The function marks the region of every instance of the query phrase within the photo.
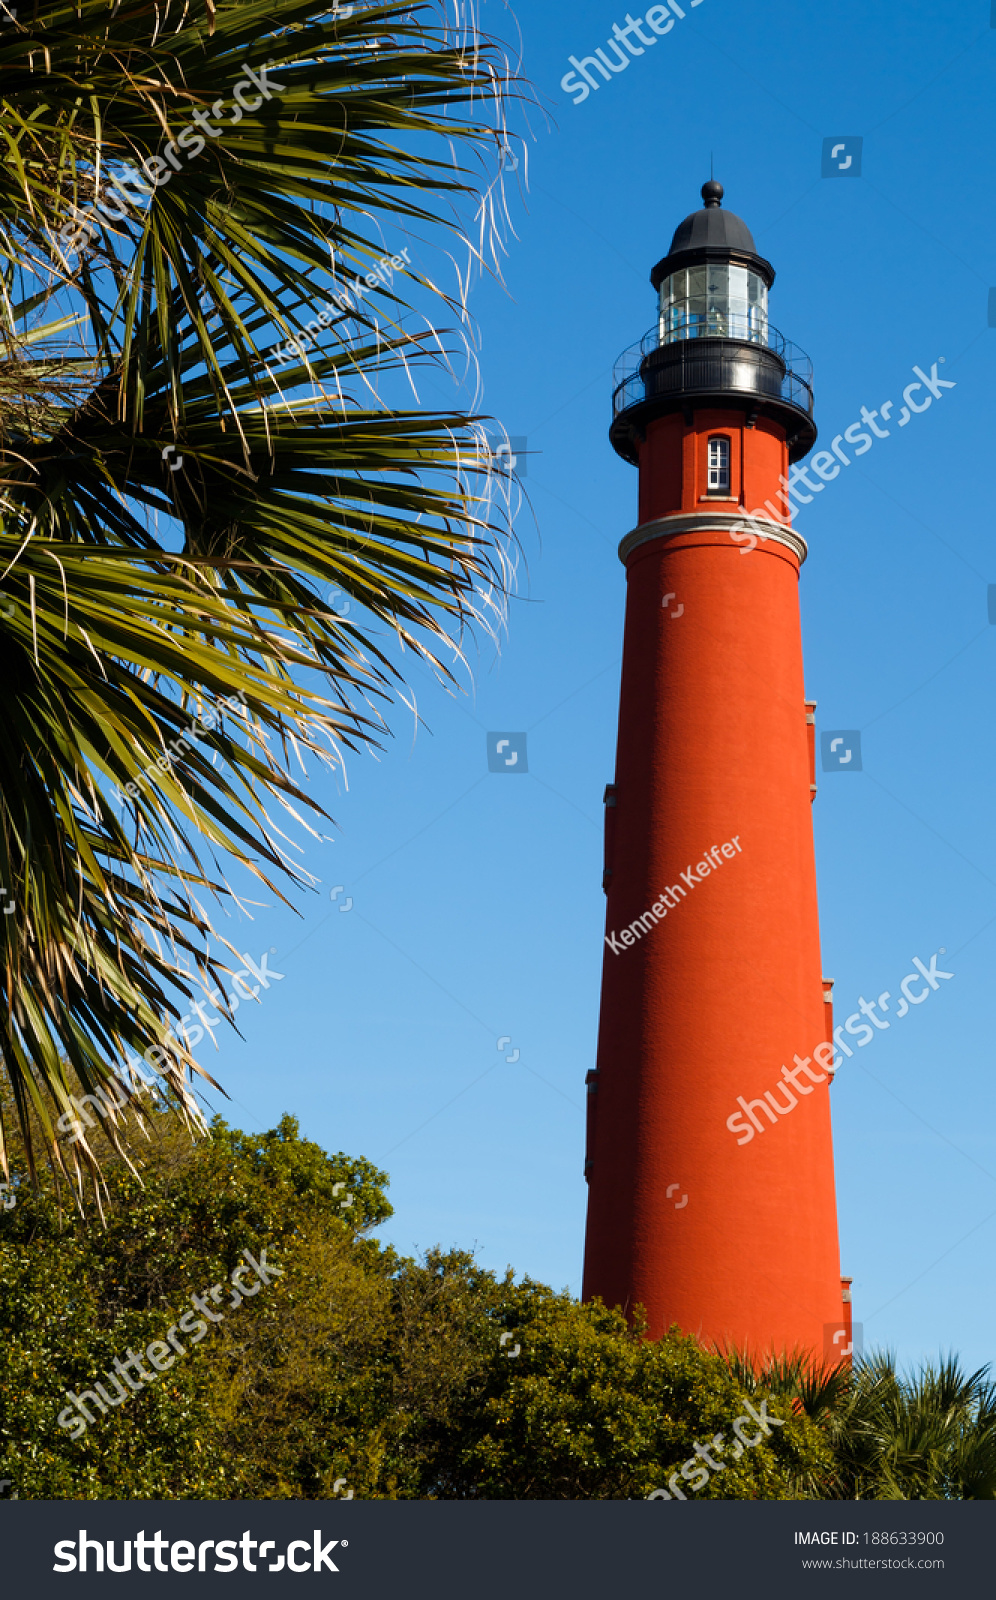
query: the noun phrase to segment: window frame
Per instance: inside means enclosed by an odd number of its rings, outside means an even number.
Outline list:
[[[732,450],[730,436],[721,434],[708,435],[706,458],[706,495],[727,498],[731,497]],[[713,458],[714,447],[718,447],[719,460],[714,464]],[[720,481],[713,483],[713,474],[719,475]]]

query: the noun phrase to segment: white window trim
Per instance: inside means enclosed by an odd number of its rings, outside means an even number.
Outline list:
[[[730,494],[731,455],[729,438],[722,436],[712,436],[708,439],[707,450],[707,489],[710,494]]]

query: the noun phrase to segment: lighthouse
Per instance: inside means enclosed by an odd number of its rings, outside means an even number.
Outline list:
[[[812,816],[815,781],[814,707],[804,687],[798,584],[807,545],[793,526],[793,511],[811,497],[805,458],[815,443],[811,365],[768,319],[774,267],[758,254],[746,223],[722,206],[723,187],[711,180],[650,277],[659,300],[653,328],[617,365],[610,439],[616,451],[639,470],[638,518],[619,546],[627,587],[616,770],[604,794],[606,926],[596,1069],[588,1073],[586,1177],[589,1186],[583,1294],[633,1314],[642,1305],[653,1338],[675,1324],[710,1347],[834,1357],[850,1354],[850,1295],[840,1276],[830,1110],[834,1057],[830,988],[821,966]]]

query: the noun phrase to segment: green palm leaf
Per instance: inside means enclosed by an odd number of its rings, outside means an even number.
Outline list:
[[[289,765],[300,755],[327,763],[382,732],[402,647],[449,679],[463,629],[499,619],[510,569],[480,421],[464,412],[400,408],[399,383],[447,349],[424,313],[427,294],[462,315],[462,305],[418,273],[398,272],[315,327],[315,303],[343,293],[345,265],[364,270],[410,227],[457,238],[472,257],[488,246],[488,229],[470,245],[461,206],[494,203],[475,199],[503,135],[510,76],[501,50],[471,30],[455,39],[431,7],[378,6],[343,17],[295,0],[176,9],[87,1],[44,6],[0,31],[0,268],[0,659],[5,669],[6,739],[0,747],[0,885],[13,912],[0,918],[0,1051],[31,1163],[34,1135],[77,1187],[100,1166],[86,1139],[64,1146],[56,1123],[77,1090],[95,1091],[133,1050],[148,1052],[179,1107],[196,1120],[193,1056],[169,1031],[195,987],[215,984],[236,949],[213,929],[208,903],[227,894],[232,866],[254,873],[268,893],[311,881],[283,824],[306,828],[319,809]],[[113,201],[128,163],[157,159],[169,176],[145,205]],[[277,364],[268,347],[299,334],[301,356]],[[351,596],[349,621],[329,604],[330,588]],[[195,739],[192,718],[229,704]]]

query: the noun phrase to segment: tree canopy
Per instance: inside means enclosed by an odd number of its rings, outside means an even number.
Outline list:
[[[324,1153],[286,1116],[275,1130],[253,1137],[216,1122],[212,1138],[192,1145],[169,1117],[157,1112],[148,1138],[122,1136],[142,1170],[142,1185],[118,1155],[108,1151],[109,1206],[103,1231],[63,1210],[47,1176],[39,1193],[16,1181],[16,1207],[0,1216],[0,1471],[22,1498],[326,1498],[351,1492],[358,1498],[641,1498],[666,1489],[667,1479],[717,1433],[735,1446],[732,1426],[749,1396],[723,1362],[677,1334],[653,1344],[601,1305],[583,1306],[539,1283],[484,1271],[467,1251],[435,1249],[413,1260],[377,1243],[370,1233],[390,1215],[385,1174],[363,1160]],[[87,1400],[94,1421],[79,1438],[58,1423],[70,1393],[81,1395],[114,1371],[113,1361],[163,1340],[196,1295],[230,1279],[246,1251],[260,1264],[264,1253],[281,1274],[242,1305],[203,1300],[222,1319],[154,1382],[102,1414]],[[783,1425],[742,1453],[700,1490],[704,1497],[787,1498],[833,1465],[817,1425],[775,1401]]]
[[[166,1111],[152,1108],[144,1131],[132,1121],[119,1132],[123,1151],[105,1150],[109,1203],[102,1229],[63,1204],[51,1173],[34,1190],[16,1161],[10,1209],[0,1211],[0,1474],[21,1498],[477,1498],[992,1499],[996,1491],[996,1409],[986,1373],[964,1374],[953,1359],[903,1378],[887,1355],[823,1371],[790,1356],[761,1364],[708,1352],[675,1329],[658,1342],[598,1302],[586,1305],[531,1279],[485,1270],[466,1250],[433,1248],[416,1260],[378,1242],[374,1233],[391,1217],[386,1174],[362,1158],[324,1152],[287,1116],[270,1132],[250,1136],[217,1120],[210,1138],[192,1143]],[[146,1381],[118,1403],[113,1376],[131,1352],[142,1356]],[[92,1420],[84,1430],[69,1426],[73,1397],[96,1393],[102,1383],[108,1406],[84,1399]],[[167,1369],[154,1372],[149,1348]]]

